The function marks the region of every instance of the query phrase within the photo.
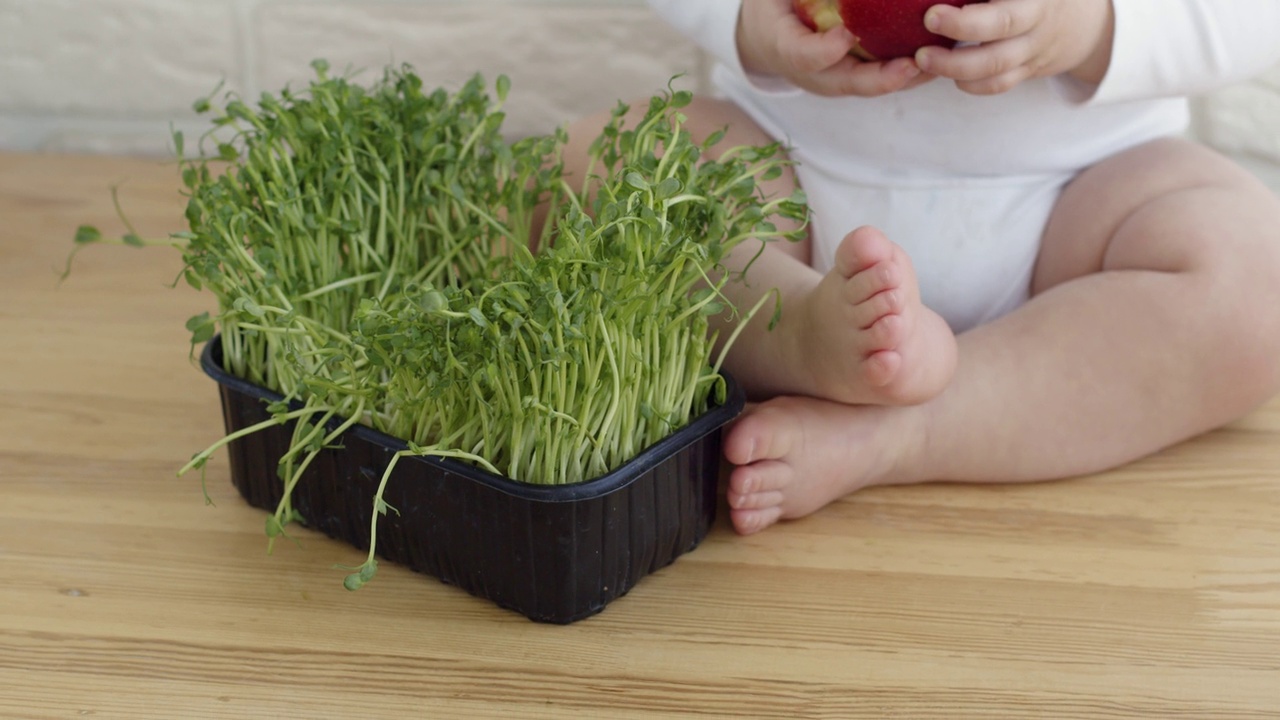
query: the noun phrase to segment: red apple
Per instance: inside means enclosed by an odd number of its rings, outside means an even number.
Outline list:
[[[928,8],[938,4],[961,6],[986,0],[793,0],[793,8],[802,22],[815,31],[824,32],[842,23],[857,37],[857,43],[851,53],[864,60],[873,61],[912,56],[919,48],[930,45],[955,46],[954,40],[929,32],[924,26],[924,16]]]

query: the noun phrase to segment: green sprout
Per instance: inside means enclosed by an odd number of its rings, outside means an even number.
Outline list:
[[[377,521],[390,510],[382,497],[397,462],[406,455],[451,458],[522,483],[573,484],[606,474],[725,398],[719,367],[740,330],[773,299],[770,293],[742,313],[722,290],[745,277],[724,267],[726,255],[741,243],[798,239],[803,230],[780,232],[775,219],[806,220],[804,196],[765,198],[760,187],[788,164],[778,144],[719,149],[723,131],[697,143],[683,126],[690,93],[670,90],[654,97],[633,128],[631,108],[621,103],[591,147],[591,169],[584,187],[572,188],[561,175],[565,131],[509,142],[501,133],[509,81],[499,77],[492,99],[479,75],[455,91],[429,90],[409,66],[389,70],[369,87],[330,75],[327,63],[315,62],[316,77],[305,90],[264,94],[254,107],[234,95],[197,101],[214,126],[194,143],[173,132],[187,204],[187,230],[162,241],[145,241],[126,223],[123,245],[171,245],[182,250],[185,281],[216,296],[219,309],[189,319],[192,347],[220,333],[225,371],[283,395],[267,420],[228,435],[191,459],[178,474],[202,467],[218,448],[261,429],[293,423],[290,445],[277,467],[283,495],[266,524],[269,546],[302,519],[291,498],[313,461],[359,422],[409,443],[389,461],[375,495],[367,560],[345,577],[347,589],[361,588],[376,574]],[[738,323],[715,358],[714,316]],[[95,228],[81,227],[73,253],[104,238]]]

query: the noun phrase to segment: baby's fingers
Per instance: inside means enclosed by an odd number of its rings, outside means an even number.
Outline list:
[[[939,47],[922,48],[916,55],[916,62],[923,71],[930,74],[955,80],[959,88],[972,94],[998,94],[1006,91],[1032,76],[1035,70],[1034,64],[1030,62],[1032,43],[1026,35],[1012,39],[988,45],[962,47],[950,50]]]
[[[932,32],[962,42],[978,43],[998,41],[1024,35],[1040,22],[1040,7],[1037,3],[1015,2],[993,0],[992,2],[972,4],[960,7],[942,4],[933,6],[925,13],[925,26]]]
[[[849,56],[835,67],[808,77],[802,87],[817,94],[827,96],[848,96],[875,97],[909,88],[926,82],[933,78],[923,74],[911,59],[898,59],[886,63],[876,62],[858,62]]]
[[[816,73],[832,67],[846,57],[856,42],[856,38],[842,25],[821,33],[814,32],[797,20],[791,19],[777,35],[777,54],[793,73],[804,74]]]

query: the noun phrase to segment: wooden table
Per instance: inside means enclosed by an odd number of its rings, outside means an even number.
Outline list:
[[[115,158],[0,155],[0,699],[0,718],[386,718],[747,717],[777,718],[1280,717],[1280,402],[1243,421],[1115,472],[1081,480],[1021,487],[931,486],[871,490],[749,539],[735,536],[722,519],[700,548],[644,581],[597,616],[566,627],[536,624],[429,578],[386,564],[368,589],[347,593],[334,563],[359,564],[360,551],[310,532],[266,555],[263,512],[248,507],[230,486],[224,452],[209,465],[208,484],[217,507],[205,507],[196,474],[175,478],[178,466],[223,435],[216,388],[189,359],[185,319],[211,307],[211,297],[169,286],[182,266],[176,250],[90,247],[61,286],[56,281],[78,223],[119,232],[108,187],[121,182],[120,200],[142,234],[157,237],[182,228],[178,175],[171,163]]]

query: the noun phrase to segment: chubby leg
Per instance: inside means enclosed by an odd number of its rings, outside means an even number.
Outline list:
[[[1280,200],[1250,175],[1210,150],[1186,142],[1166,139],[1135,148],[1086,171],[1066,189],[1046,229],[1030,302],[1010,315],[960,335],[958,369],[952,383],[932,401],[912,407],[860,407],[792,397],[766,402],[736,424],[726,443],[726,457],[736,465],[728,491],[734,525],[741,533],[758,531],[779,519],[800,517],[845,494],[869,485],[938,481],[1014,482],[1064,478],[1112,468],[1242,416],[1280,391]]]
[[[827,398],[847,403],[906,404],[922,402],[940,392],[955,371],[955,338],[943,319],[923,306],[908,257],[876,229],[861,228],[849,234],[838,251],[835,270],[824,277],[809,266],[810,243],[771,242],[749,270],[746,284],[729,283],[725,292],[739,308],[751,308],[762,295],[777,287],[782,297],[782,316],[771,332],[766,311],[745,327],[726,359],[726,366],[754,398],[793,394]],[[772,141],[750,118],[730,103],[699,98],[683,110],[688,119],[684,127],[698,140],[725,129],[726,137],[715,149],[722,151],[741,145],[764,145]],[[581,183],[590,143],[610,117],[605,113],[583,119],[569,128],[569,144],[564,153],[566,174]],[[768,196],[790,196],[797,184],[794,174],[788,171],[762,188]],[[758,246],[744,242],[727,259],[728,270],[739,270],[757,254]],[[729,337],[732,327],[720,326],[720,338]],[[712,320],[727,324],[727,317]]]

